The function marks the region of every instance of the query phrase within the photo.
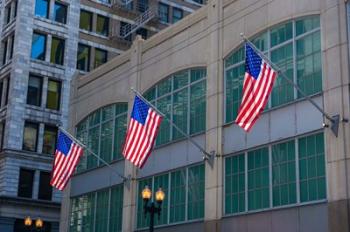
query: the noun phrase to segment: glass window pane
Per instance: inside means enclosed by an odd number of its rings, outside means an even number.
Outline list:
[[[175,7],[173,7],[173,23],[175,23],[183,18],[183,10]]]
[[[67,6],[58,2],[55,2],[54,7],[54,20],[57,22],[61,23],[66,24],[67,14]]]
[[[164,23],[169,23],[169,6],[165,4],[161,3],[159,3],[158,10],[159,12],[158,13],[160,21]]]
[[[314,200],[325,199],[326,197],[325,172],[325,163],[324,144],[323,133],[319,133],[319,134],[307,136],[299,139],[299,154],[302,146],[306,146],[306,154],[302,156],[299,156],[300,182],[300,194],[301,202],[305,202]]]
[[[28,85],[27,100],[27,104],[38,106],[41,106],[42,87],[42,78],[35,76],[31,75],[29,76]]]
[[[49,12],[49,0],[36,0],[35,5],[35,15],[38,16],[46,18],[48,18]]]
[[[170,141],[170,124],[165,120],[164,119],[160,126],[156,142],[158,146],[159,145],[166,143]],[[165,114],[169,118],[171,118],[171,96],[167,96],[157,100],[157,107],[159,111]]]
[[[109,199],[109,189],[97,192],[96,210],[95,217],[95,232],[103,232],[107,231],[108,225],[108,217]]]
[[[120,232],[122,229],[123,206],[123,185],[118,185],[111,188],[111,193],[110,210],[109,227],[109,231],[114,232]]]
[[[141,35],[142,39],[146,40],[148,36],[148,32],[147,29],[143,28],[140,28],[136,30],[136,35]]]
[[[171,184],[170,205],[170,223],[184,221],[185,219],[185,208],[186,178],[186,170],[184,169],[171,173]]]
[[[195,84],[191,86],[190,93],[190,134],[193,134],[204,131],[206,126],[206,81],[202,81],[200,82]]]
[[[84,71],[90,71],[90,47],[85,45],[79,44],[78,46],[77,63],[77,69]]]
[[[50,184],[51,174],[48,172],[40,172],[40,179],[39,186],[38,199],[44,200],[48,200],[51,201],[52,197],[52,188]]]
[[[92,19],[93,15],[92,13],[87,11],[81,10],[80,13],[80,29],[83,29],[88,31],[92,31]]]
[[[296,203],[295,193],[296,189],[295,163],[295,159],[293,154],[295,153],[294,140],[289,142],[277,144],[272,146],[272,174],[273,196],[273,206],[277,206]]]
[[[115,129],[114,148],[113,159],[118,159],[123,158],[122,153],[123,146],[126,134],[127,126],[127,108],[126,108],[123,114],[119,114],[115,119]],[[118,107],[122,107],[125,108],[123,106],[117,105],[117,109]]]
[[[24,128],[23,143],[23,150],[26,150],[35,152],[37,149],[38,130],[38,124],[29,122],[25,122]]]
[[[57,127],[56,127],[45,125],[43,143],[43,147],[42,152],[46,154],[54,155],[56,146],[57,134]]]
[[[187,133],[187,129],[188,101],[188,90],[187,88],[185,89],[175,93],[173,99],[173,121],[176,126],[180,128],[183,132]],[[174,126],[173,131],[173,139],[176,139],[184,137]]]
[[[176,90],[180,88],[182,88],[188,85],[188,79],[189,81],[188,75],[188,71],[182,71],[184,72],[180,72],[173,75],[174,86],[174,90]]]
[[[322,91],[322,65],[321,48],[320,33],[319,31],[309,35],[298,40],[296,44],[297,48],[297,76],[298,84],[303,91],[308,95],[310,95]]]
[[[271,54],[271,61],[275,63],[287,77],[291,80],[293,80],[293,44],[291,43],[272,51]],[[287,82],[284,78],[276,78],[276,79],[271,96],[271,101],[272,107],[276,106],[292,101],[294,98],[294,89],[292,85]]]
[[[205,182],[204,184],[205,176],[204,165],[197,165],[199,166],[190,167],[188,170],[188,214],[187,212],[188,218],[186,219],[190,220],[202,218],[204,217],[204,202]]]
[[[55,38],[57,37],[52,37],[51,54],[50,62],[56,64],[63,65],[64,59],[65,42],[63,39]]]
[[[112,157],[112,144],[113,126],[113,121],[111,120],[107,122],[106,122],[101,125],[101,136],[100,153],[99,153],[101,158],[105,161],[108,162],[110,162]],[[104,164],[100,162],[100,165],[104,165]]]
[[[251,163],[248,166],[248,210],[255,210],[269,207],[269,176],[268,153],[268,148],[266,147],[260,149],[248,152],[248,164]]]
[[[20,169],[19,178],[18,189],[17,196],[19,197],[32,198],[33,189],[34,173],[35,173],[34,170],[32,170]]]
[[[302,19],[296,21],[296,35],[298,36],[314,29],[320,27],[320,20],[319,16],[313,16],[309,17]]]
[[[32,43],[31,58],[35,59],[44,60],[45,60],[46,41],[46,35],[40,34],[34,31],[32,39]]]
[[[242,96],[243,82],[244,78],[245,68],[244,64],[242,64],[238,66],[227,70],[226,73],[226,113],[225,122],[227,123],[231,122],[236,118],[241,101]]]
[[[94,67],[96,68],[103,64],[107,62],[107,58],[108,52],[104,50],[100,49],[97,49],[96,47],[95,52],[95,60]]]
[[[244,163],[245,158],[244,154],[240,154],[225,159],[225,214],[227,215],[245,211],[245,161]]]
[[[292,38],[293,36],[293,24],[294,23],[290,22],[283,25],[278,26],[272,29],[271,30],[270,34],[271,42],[271,47],[282,43]]]
[[[57,81],[51,80],[49,80],[48,83],[47,98],[47,102],[46,106],[48,109],[59,110],[60,106],[61,90],[61,83]]]
[[[99,34],[106,36],[108,36],[109,32],[109,18],[107,17],[103,17],[105,16],[98,15],[97,17],[96,32]]]

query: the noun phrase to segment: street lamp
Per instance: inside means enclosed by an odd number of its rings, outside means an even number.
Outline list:
[[[43,227],[44,223],[42,219],[40,218],[36,219],[34,225],[34,227],[33,226],[33,221],[30,216],[26,216],[24,219],[24,223],[25,227],[28,231],[33,231],[34,228],[37,232],[38,231],[41,231]]]
[[[163,192],[161,188],[159,188],[155,195],[156,203],[152,202],[150,202],[152,196],[152,192],[148,186],[146,185],[141,194],[144,202],[144,215],[146,216],[147,213],[150,213],[150,224],[149,231],[152,232],[154,231],[154,214],[157,213],[158,215],[158,219],[160,218],[161,206],[163,201],[165,197],[165,193]]]

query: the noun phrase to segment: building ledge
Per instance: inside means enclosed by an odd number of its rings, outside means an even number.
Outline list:
[[[9,204],[15,205],[19,205],[23,206],[24,205],[28,207],[38,207],[52,209],[60,209],[60,205],[62,205],[58,202],[55,202],[51,201],[41,200],[29,198],[14,197],[8,196],[0,196],[0,205]]]

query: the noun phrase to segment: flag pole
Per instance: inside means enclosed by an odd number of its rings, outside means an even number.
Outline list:
[[[248,39],[244,34],[245,33],[240,34],[244,41],[248,43],[251,47],[271,65],[278,73],[281,76],[290,84],[307,100],[320,112],[321,112],[323,116],[327,118],[331,123],[331,130],[337,138],[338,134],[338,130],[339,126],[340,118],[339,114],[332,116],[332,117],[328,114],[309,96],[293,81],[288,78],[284,72],[282,72],[280,68],[275,64]],[[328,127],[328,126],[324,124],[324,127]]]
[[[119,177],[123,179],[123,182],[129,181],[130,180],[134,180],[130,177],[126,177],[120,174],[114,170],[110,164],[109,164],[104,160],[100,157],[94,152],[79,140],[77,139],[71,134],[66,130],[61,127],[59,127],[59,130],[63,131],[66,134],[74,141],[83,147],[86,151],[90,153],[94,156],[104,164],[115,174]]]
[[[180,134],[184,136],[196,147],[204,154],[203,160],[207,160],[211,162],[209,162],[212,166],[213,157],[214,159],[215,152],[213,151],[209,153],[203,148],[186,133],[181,130],[176,124],[163,113],[156,108],[155,106],[142,96],[142,94],[140,93],[132,87],[131,86],[131,90],[139,97],[150,106],[158,113],[164,117]]]

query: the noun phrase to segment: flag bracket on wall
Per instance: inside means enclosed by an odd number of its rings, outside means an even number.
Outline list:
[[[340,120],[340,116],[339,114],[332,116],[331,116],[327,113],[309,96],[293,81],[288,78],[284,72],[282,72],[280,68],[275,64],[264,54],[243,34],[245,33],[241,33],[240,35],[247,44],[254,49],[254,51],[266,61],[278,74],[278,76],[280,76],[290,84],[307,100],[320,112],[321,112],[324,117],[331,122],[330,128],[333,133],[337,138],[338,136],[339,125],[340,121],[343,122],[347,123],[349,119],[344,119]],[[323,127],[329,127],[329,125],[325,123],[323,123]]]

